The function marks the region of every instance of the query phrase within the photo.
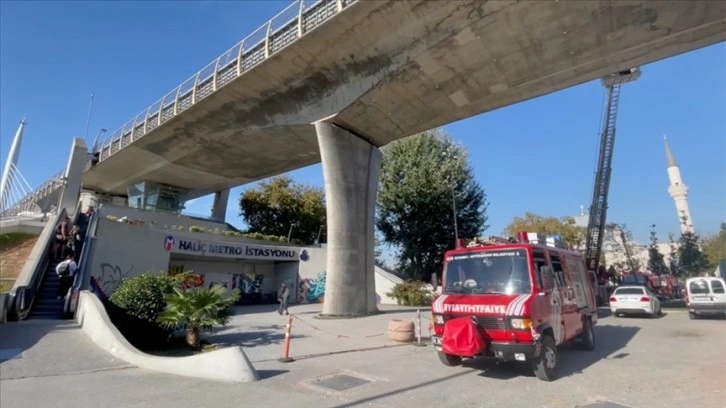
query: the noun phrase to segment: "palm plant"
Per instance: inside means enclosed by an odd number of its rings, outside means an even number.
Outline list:
[[[193,288],[185,290],[180,288],[174,288],[174,293],[167,296],[167,304],[165,310],[159,314],[157,321],[164,329],[186,329],[186,341],[188,345],[195,348],[199,347],[200,341],[200,332],[227,324],[232,316],[232,306],[239,298],[240,294],[238,289],[234,290],[232,296],[225,298],[226,290],[223,286],[216,285],[211,288]]]

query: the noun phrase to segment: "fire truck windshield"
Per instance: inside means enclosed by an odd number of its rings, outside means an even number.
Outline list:
[[[531,286],[527,254],[525,249],[512,249],[508,250],[491,250],[452,255],[447,257],[444,276],[444,293],[489,294],[526,294],[531,293]]]

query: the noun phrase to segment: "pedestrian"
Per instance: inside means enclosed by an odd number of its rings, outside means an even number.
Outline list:
[[[64,220],[62,223],[57,226],[55,234],[54,251],[54,255],[56,260],[62,260],[64,257],[68,243],[69,233],[68,221]]]
[[[285,283],[282,283],[279,290],[278,289],[278,294],[277,299],[280,304],[278,308],[278,314],[282,315],[283,311],[287,315],[289,315],[288,311],[289,291]]]
[[[82,247],[82,240],[81,231],[78,223],[71,228],[69,240],[68,239],[69,244],[68,246],[71,252],[76,263],[79,263]]]
[[[67,255],[65,260],[61,262],[57,265],[55,270],[60,279],[58,291],[58,295],[57,299],[65,298],[66,295],[71,286],[72,286],[74,277],[77,270],[77,265],[73,258],[71,254]]]

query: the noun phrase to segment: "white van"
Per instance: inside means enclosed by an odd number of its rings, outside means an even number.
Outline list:
[[[723,278],[717,277],[699,277],[686,279],[686,305],[691,319],[694,319],[703,314],[718,314],[726,317],[726,283]]]

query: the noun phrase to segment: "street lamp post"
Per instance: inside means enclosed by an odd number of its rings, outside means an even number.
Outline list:
[[[452,181],[451,185],[452,201],[453,218],[454,222],[455,242],[458,242],[459,237],[458,236],[458,229],[457,212],[456,208],[455,189],[455,185]]]
[[[323,229],[325,225],[323,224],[321,224],[321,225],[318,232],[315,243],[316,245],[320,245],[320,237]]]
[[[297,221],[293,222],[290,225],[289,234],[288,232],[287,240],[288,244],[290,242],[293,229],[293,227],[297,225]]]
[[[456,186],[455,179],[453,174],[449,174],[447,178],[447,183],[451,190],[452,204],[452,208],[454,225],[455,241],[455,246],[458,242],[459,237],[458,232],[458,226],[456,206],[455,188]],[[444,160],[451,159],[456,159],[456,155],[445,151],[440,154]]]

